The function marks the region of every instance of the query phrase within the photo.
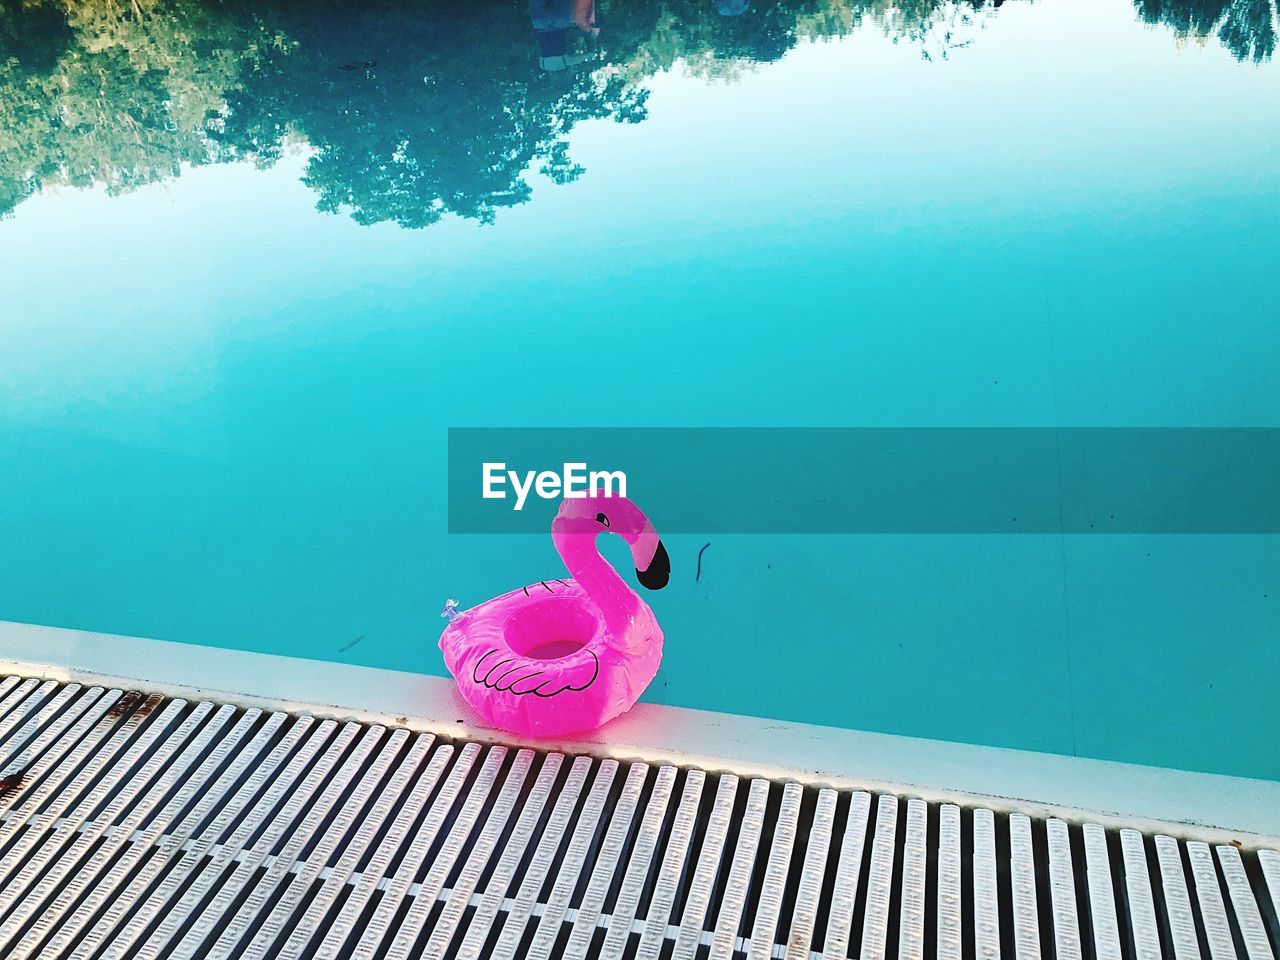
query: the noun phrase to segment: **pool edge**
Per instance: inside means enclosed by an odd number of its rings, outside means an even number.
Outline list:
[[[60,680],[135,687],[179,697],[207,699],[401,725],[444,735],[628,759],[663,760],[679,764],[832,786],[861,788],[1078,821],[1086,818],[1103,826],[1130,827],[1213,843],[1230,841],[1249,848],[1280,846],[1280,782],[1269,781],[868,732],[643,703],[591,736],[543,741],[516,737],[478,724],[448,679],[404,672],[12,622],[0,621],[0,671]]]

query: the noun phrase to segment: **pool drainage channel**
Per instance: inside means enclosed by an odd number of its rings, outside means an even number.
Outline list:
[[[403,729],[10,676],[0,679],[0,958],[323,958],[353,960],[604,957],[663,959],[859,957],[863,960],[1175,960],[1274,959],[1280,939],[1280,852],[1250,850],[884,794],[822,788],[653,763],[625,762],[450,739]]]

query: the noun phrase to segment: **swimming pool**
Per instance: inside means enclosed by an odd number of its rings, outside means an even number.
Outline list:
[[[1,205],[0,446],[0,617],[441,674],[438,612],[447,595],[471,604],[557,569],[547,539],[446,534],[445,433],[452,426],[1280,426],[1274,254],[1280,240],[1280,112],[1270,3],[1201,23],[1191,5],[1011,0],[999,7],[759,3],[723,19],[712,4],[601,5],[597,58],[568,70],[542,70],[525,5],[297,12],[286,6],[157,4],[146,23],[99,21],[89,8],[32,7],[23,29],[4,32]],[[667,536],[673,582],[654,602],[668,645],[648,700],[769,717],[1270,778],[1280,777],[1269,733],[1280,719],[1269,681],[1280,667],[1280,553],[1275,536],[757,535]],[[647,372],[643,404],[619,375],[619,355]]]

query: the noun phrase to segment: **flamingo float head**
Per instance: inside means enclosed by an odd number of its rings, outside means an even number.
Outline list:
[[[638,581],[643,586],[652,590],[660,589],[668,583],[670,574],[669,556],[650,520],[636,504],[626,497],[597,492],[583,497],[567,498],[562,501],[552,525],[552,537],[558,548],[587,543],[594,550],[595,539],[604,532],[618,534],[630,547]]]

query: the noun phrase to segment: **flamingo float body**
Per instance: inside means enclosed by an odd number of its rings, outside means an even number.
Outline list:
[[[571,577],[538,581],[457,614],[439,638],[445,661],[467,703],[491,725],[523,735],[550,737],[590,731],[631,708],[657,673],[664,638],[651,609],[600,554],[595,541],[603,533],[616,533],[629,544],[640,584],[654,590],[666,585],[670,570],[668,555],[647,516],[628,498],[598,494],[563,501],[552,524],[552,540]]]

